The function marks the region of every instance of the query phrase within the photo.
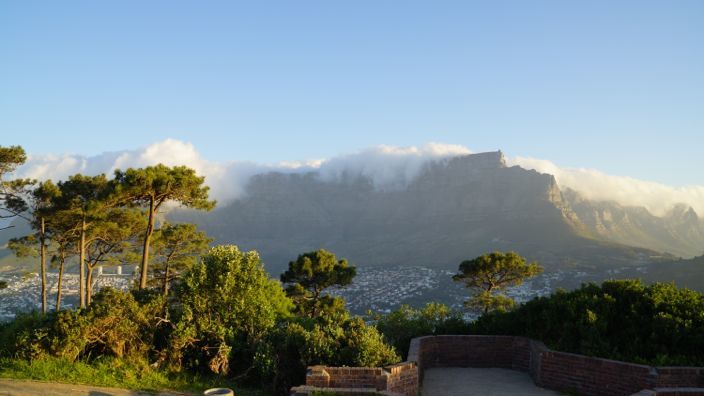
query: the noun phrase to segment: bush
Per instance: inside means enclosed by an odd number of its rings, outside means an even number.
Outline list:
[[[269,354],[260,356],[260,360],[269,363],[257,365],[270,367],[267,377],[262,375],[261,380],[270,383],[274,383],[277,391],[286,392],[291,386],[305,382],[306,367],[313,365],[378,367],[396,363],[401,360],[392,346],[388,345],[375,327],[366,325],[360,317],[346,319],[342,322],[337,322],[299,318],[280,323],[267,340]]]
[[[659,365],[704,365],[704,314],[704,294],[686,289],[678,289],[672,284],[655,284],[647,286],[636,280],[606,281],[602,285],[588,284],[572,292],[559,291],[550,296],[531,300],[513,312],[503,313],[491,313],[480,317],[474,325],[475,331],[482,334],[505,334],[524,335],[545,342],[547,346],[559,350],[607,358]]]
[[[15,320],[4,325],[0,329],[0,356],[11,357],[32,360],[50,356],[74,361],[80,358],[92,359],[101,356],[121,357],[130,354],[145,356],[152,349],[156,318],[161,303],[151,301],[140,305],[131,293],[105,288],[94,296],[92,304],[86,310],[63,310],[43,316],[36,312],[18,315]]]
[[[24,359],[40,358],[46,352],[40,342],[46,334],[50,319],[39,314],[35,311],[30,313],[21,313],[16,316],[14,320],[6,323],[0,324],[0,357],[6,357]]]
[[[175,328],[170,340],[170,355],[173,363],[197,370],[226,374],[232,367],[236,373],[252,368],[254,356],[258,349],[257,345],[263,340],[276,323],[277,318],[288,316],[291,305],[279,283],[269,278],[256,251],[242,252],[235,246],[219,246],[210,250],[201,261],[186,272],[175,294],[178,298],[178,309],[174,310]]]
[[[411,339],[422,336],[431,335],[462,334],[469,334],[469,324],[463,320],[462,313],[451,309],[445,305],[437,303],[429,303],[419,310],[403,304],[399,309],[388,314],[377,318],[376,326],[385,337],[405,359],[409,348]]]

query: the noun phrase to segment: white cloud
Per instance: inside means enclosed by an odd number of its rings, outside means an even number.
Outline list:
[[[168,139],[137,150],[106,153],[90,157],[67,154],[59,155],[29,156],[27,163],[18,169],[15,176],[39,179],[63,180],[76,173],[81,173],[93,175],[103,173],[110,175],[117,169],[125,169],[131,167],[143,167],[160,163],[170,166],[179,165],[186,165],[195,169],[197,173],[206,176],[206,182],[211,188],[211,196],[220,201],[225,202],[242,195],[251,176],[271,171],[275,171],[287,173],[319,170],[323,180],[340,180],[345,177],[370,177],[377,188],[392,188],[404,186],[413,179],[424,163],[430,160],[470,153],[465,147],[460,146],[430,143],[420,147],[407,147],[379,146],[358,152],[329,159],[320,159],[297,161],[284,161],[274,164],[260,164],[248,162],[212,162],[203,158],[192,144],[172,139]]]
[[[117,168],[140,167],[162,163],[169,165],[187,165],[206,177],[206,182],[211,188],[211,196],[222,203],[241,196],[245,193],[246,184],[253,175],[270,171],[290,173],[318,170],[323,180],[336,181],[368,176],[377,189],[389,189],[402,188],[416,176],[427,162],[470,153],[469,149],[463,146],[434,143],[429,143],[419,147],[378,146],[357,152],[324,159],[279,162],[275,164],[261,164],[235,161],[225,162],[214,162],[204,159],[191,143],[168,139],[137,150],[106,153],[90,157],[66,154],[41,156],[30,156],[27,163],[18,169],[15,176],[42,179],[62,180],[75,173],[94,174],[105,173],[109,175]],[[562,168],[547,160],[524,157],[509,158],[509,164],[555,175],[559,185],[577,190],[591,200],[612,200],[628,205],[643,206],[660,215],[677,203],[684,203],[693,207],[700,215],[704,215],[704,186],[674,187],[628,177],[608,175],[593,169],[578,169]]]
[[[65,180],[68,176],[78,173],[93,175],[104,173],[110,175],[117,169],[125,169],[131,167],[143,167],[162,163],[169,166],[184,165],[191,167],[199,174],[206,176],[206,184],[211,187],[211,195],[218,200],[224,200],[240,195],[246,182],[254,174],[264,171],[265,167],[252,163],[238,162],[218,163],[204,160],[192,144],[172,139],[168,139],[137,150],[105,153],[96,156],[88,157],[67,154],[59,155],[38,156],[30,155],[26,164],[20,167],[15,173],[15,177],[41,179]]]
[[[471,153],[466,147],[455,145],[450,145],[435,143],[429,143],[419,147],[399,147],[383,145],[364,150],[360,152],[336,157],[321,163],[320,168],[321,177],[325,180],[339,180],[347,178],[367,177],[371,179],[375,187],[381,189],[391,189],[404,187],[419,173],[423,165],[429,161]]]
[[[595,169],[575,168],[563,168],[558,166],[551,161],[526,157],[514,157],[507,162],[512,165],[518,165],[526,169],[534,169],[542,173],[548,173],[554,175],[559,185],[563,187],[568,187],[577,191],[590,200],[605,201],[615,201],[623,205],[636,206],[643,206],[654,214],[661,215],[678,203],[684,203],[692,207],[700,216],[704,215],[704,186],[698,186],[674,187],[654,182],[641,180],[630,177],[609,175]]]

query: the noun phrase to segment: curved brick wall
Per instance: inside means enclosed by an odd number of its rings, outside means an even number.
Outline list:
[[[339,394],[374,394],[416,396],[425,369],[440,367],[490,367],[512,369],[527,372],[539,386],[567,393],[588,396],[618,396],[622,395],[655,396],[704,396],[704,367],[653,367],[550,350],[541,342],[522,337],[504,336],[451,335],[418,337],[412,340],[406,362],[384,368],[342,368],[318,366],[309,368],[305,386],[293,388],[291,395],[308,395],[319,390],[332,390]]]
[[[539,386],[572,394],[591,396],[633,395],[643,390],[651,390],[651,395],[693,395],[704,396],[704,367],[655,367],[550,350],[541,342],[522,337],[506,336],[487,336],[457,335],[455,336],[430,336],[413,339],[409,348],[408,361],[417,361],[421,383],[424,369],[436,367],[491,367],[512,369],[527,372]]]

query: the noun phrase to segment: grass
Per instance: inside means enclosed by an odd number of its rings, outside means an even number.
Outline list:
[[[123,359],[109,358],[102,358],[90,363],[80,362],[73,362],[58,358],[45,358],[31,361],[3,358],[0,361],[0,378],[21,379],[109,387],[113,387],[144,391],[164,391],[168,390],[201,394],[203,390],[214,387],[225,387],[233,389],[238,396],[263,396],[269,394],[260,389],[243,389],[226,379],[168,372],[161,370],[155,369],[142,362],[131,362]]]

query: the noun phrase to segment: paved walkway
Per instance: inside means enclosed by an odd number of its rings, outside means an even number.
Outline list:
[[[537,387],[532,381],[528,374],[513,370],[493,368],[435,368],[426,370],[425,369],[422,388],[422,396],[508,396],[512,395],[539,396],[560,395],[553,391]]]
[[[136,391],[114,388],[97,387],[85,385],[79,385],[20,380],[4,379],[0,379],[0,396],[86,396],[153,396],[157,394],[153,393]],[[169,393],[163,392],[158,394],[160,396],[174,396],[187,395],[182,393]]]

